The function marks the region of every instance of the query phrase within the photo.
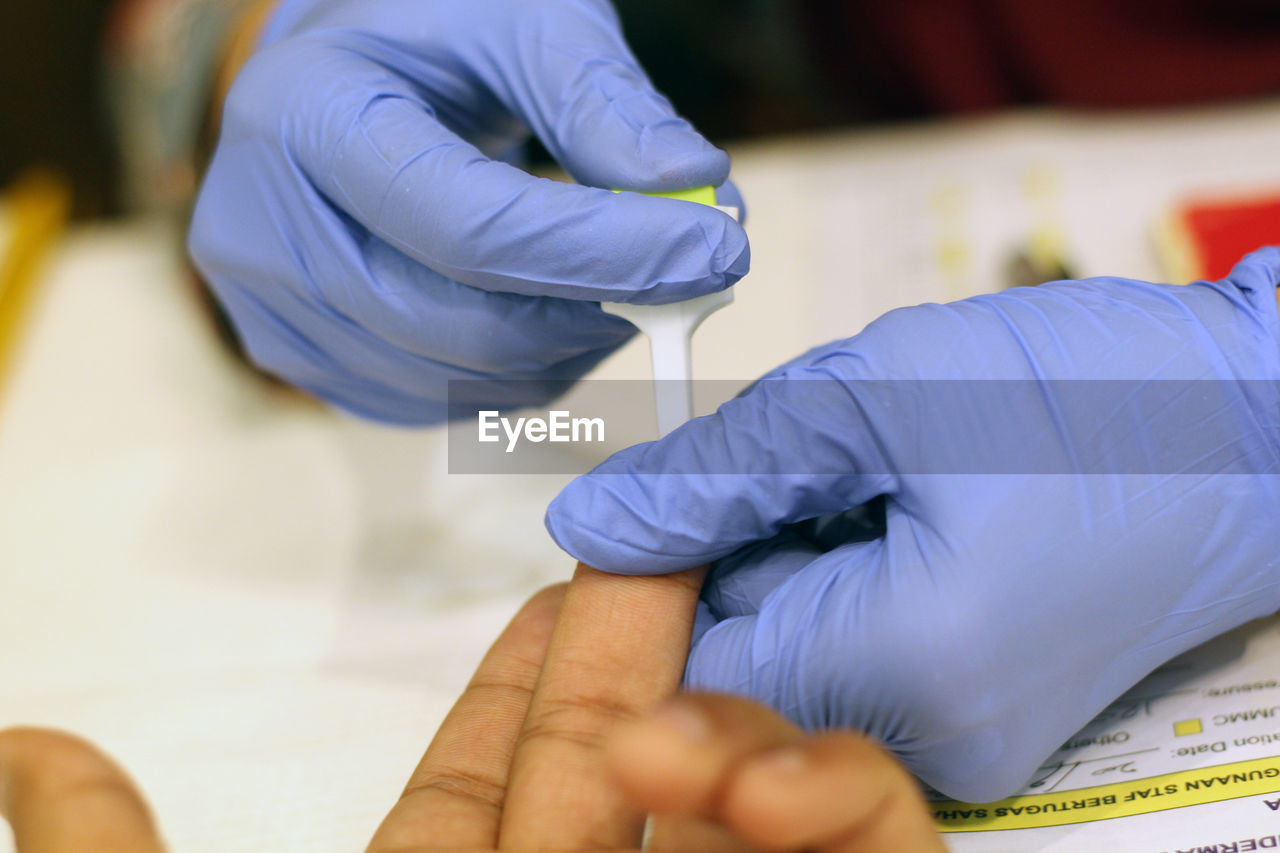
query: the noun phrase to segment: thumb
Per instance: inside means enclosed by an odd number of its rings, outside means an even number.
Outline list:
[[[519,74],[502,74],[497,67],[489,86],[532,128],[555,158],[581,183],[593,186],[655,192],[725,183],[730,167],[728,155],[705,140],[654,87],[625,43],[614,8],[604,0],[535,4],[512,31]]]

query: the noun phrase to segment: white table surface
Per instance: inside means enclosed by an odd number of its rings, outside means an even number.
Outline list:
[[[126,765],[146,790],[175,852],[361,850],[492,637],[528,593],[572,569],[542,529],[542,510],[567,477],[448,475],[443,432],[382,429],[291,400],[247,381],[218,349],[183,283],[176,235],[162,223],[140,221],[71,231],[49,263],[18,371],[0,406],[0,726],[25,723],[63,727],[93,739]],[[1158,210],[1188,189],[1280,186],[1280,103],[1199,112],[1081,118],[1042,112],[974,122],[758,143],[735,148],[735,176],[748,197],[754,264],[732,307],[710,318],[694,344],[699,376],[747,380],[810,345],[851,333],[888,308],[993,289],[998,266],[1034,216],[1024,190],[1029,173],[1050,173],[1060,189],[1052,204],[1081,273],[1158,277],[1149,232]],[[635,343],[604,364],[597,376],[645,377],[648,359]],[[944,270],[937,261],[940,246],[960,243],[963,261]]]

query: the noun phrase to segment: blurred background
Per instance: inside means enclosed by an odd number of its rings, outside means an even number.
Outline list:
[[[632,47],[660,89],[710,138],[721,145],[758,137],[960,114],[973,115],[1039,103],[1089,110],[1110,110],[1242,100],[1275,92],[1280,84],[1280,7],[1266,0],[908,0],[888,4],[877,0],[620,0],[616,4]],[[58,0],[47,3],[19,3],[9,10],[0,38],[0,115],[7,117],[0,140],[0,183],[34,161],[54,165],[73,180],[77,213],[96,216],[121,212],[125,195],[122,191],[121,110],[111,77],[138,60],[121,54],[150,49],[141,30],[217,29],[218,19],[185,11],[197,5],[153,0]],[[190,58],[173,49],[170,56],[148,56],[158,73],[164,61],[187,64]],[[235,10],[235,0],[205,4]]]

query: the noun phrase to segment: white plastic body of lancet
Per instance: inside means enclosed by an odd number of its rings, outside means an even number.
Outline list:
[[[693,402],[691,342],[693,333],[708,316],[733,301],[732,289],[728,289],[683,301],[659,305],[637,305],[626,303],[601,303],[602,310],[628,320],[649,339],[658,432],[662,437],[693,417]],[[735,207],[716,207],[737,219],[740,211]]]

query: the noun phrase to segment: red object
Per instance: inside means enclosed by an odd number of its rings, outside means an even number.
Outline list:
[[[1195,277],[1214,280],[1225,277],[1244,254],[1267,245],[1280,244],[1280,194],[1259,197],[1192,201],[1182,206],[1177,212],[1181,236],[1188,241],[1189,259],[1198,268],[1191,272]]]

